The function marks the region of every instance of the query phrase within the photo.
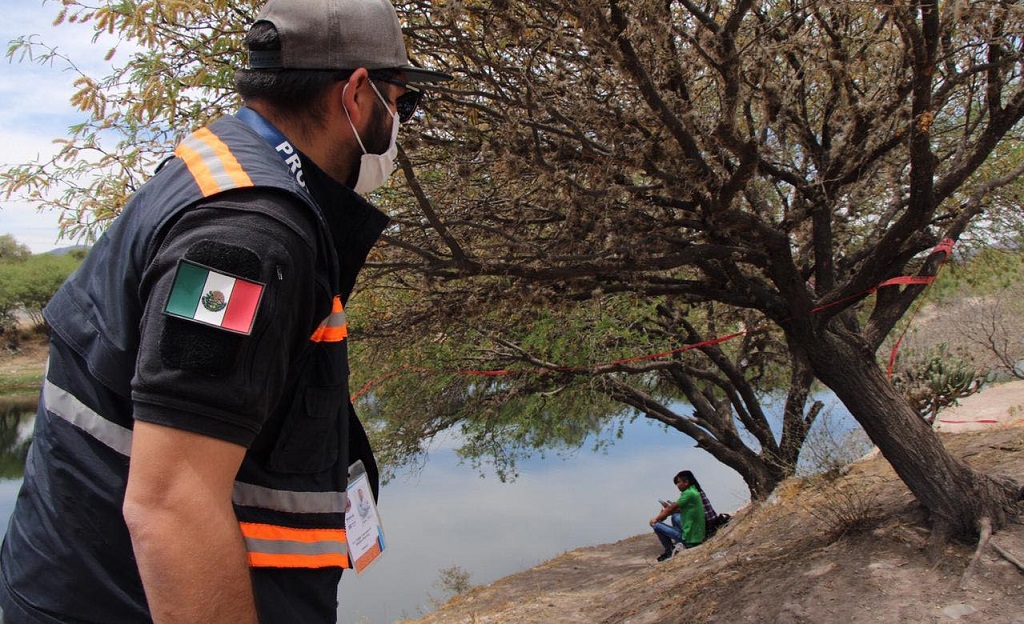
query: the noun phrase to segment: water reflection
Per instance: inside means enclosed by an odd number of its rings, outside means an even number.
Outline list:
[[[24,466],[30,441],[31,423],[35,414],[35,400],[15,402],[0,402],[0,479],[21,479],[24,475]]]
[[[24,465],[30,443],[30,438],[34,421],[36,404],[35,400],[21,401],[0,400],[0,534],[6,533],[7,524],[15,503],[24,473]]]
[[[380,507],[389,548],[383,557],[363,575],[346,574],[341,582],[339,620],[340,624],[388,624],[424,613],[432,607],[431,599],[442,595],[435,585],[440,570],[455,565],[470,574],[471,584],[483,584],[534,565],[573,548],[611,542],[649,530],[646,524],[659,499],[671,494],[671,475],[684,467],[695,470],[719,510],[731,511],[746,501],[746,489],[738,475],[714,461],[706,452],[693,448],[692,441],[643,419],[626,427],[622,440],[600,453],[581,451],[567,459],[534,457],[520,463],[518,481],[501,484],[491,473],[484,477],[460,461],[455,452],[458,439],[434,448],[423,470],[403,474],[383,488]],[[20,485],[34,414],[34,404],[0,405],[0,463],[4,471],[0,480],[0,532],[5,531]]]
[[[718,511],[732,511],[746,502],[749,494],[739,475],[693,445],[692,440],[643,418],[627,425],[618,443],[598,453],[582,450],[567,458],[533,457],[518,465],[519,478],[514,483],[501,483],[491,473],[482,478],[473,468],[460,463],[452,445],[434,449],[422,471],[402,476],[382,488],[380,509],[390,550],[362,576],[346,575],[340,586],[340,621],[344,624],[390,624],[405,618],[417,617],[431,608],[431,598],[439,595],[436,585],[440,570],[455,565],[470,574],[471,585],[486,584],[576,548],[612,542],[650,531],[647,521],[659,508],[657,500],[672,495],[672,475],[685,468],[694,470]],[[651,534],[652,550],[657,550],[656,538]]]
[[[484,479],[474,468],[461,464],[455,450],[461,440],[452,439],[434,448],[424,469],[402,475],[382,488],[380,508],[389,549],[364,575],[346,574],[341,582],[339,621],[343,624],[387,624],[426,612],[439,592],[435,585],[440,570],[454,565],[471,574],[470,584],[484,584],[578,547],[612,542],[638,534],[650,534],[652,550],[658,549],[646,521],[658,510],[658,499],[673,496],[672,475],[683,469],[694,470],[718,511],[731,512],[746,502],[749,494],[738,474],[720,464],[686,437],[644,418],[626,425],[618,442],[600,452],[579,451],[567,459],[534,457],[519,464],[519,480],[500,484],[491,471]],[[34,405],[0,405],[0,531],[4,531],[20,485],[34,414]]]

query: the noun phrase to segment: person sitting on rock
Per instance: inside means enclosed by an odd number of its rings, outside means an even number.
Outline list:
[[[687,469],[678,473],[672,480],[680,492],[677,502],[666,504],[659,514],[650,520],[650,525],[664,548],[664,552],[658,557],[658,561],[664,561],[672,556],[674,543],[679,542],[686,548],[691,548],[704,542],[706,530],[704,506],[698,484],[692,472]],[[678,526],[669,525],[663,521],[677,513],[679,514]]]

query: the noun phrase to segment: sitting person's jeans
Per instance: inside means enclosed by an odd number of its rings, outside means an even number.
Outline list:
[[[653,525],[653,529],[664,548],[665,552],[671,552],[675,543],[682,543],[682,536],[680,526],[680,514],[676,513],[671,515],[672,524],[671,526],[663,522],[659,522]],[[683,543],[684,547],[689,548],[695,547],[700,544],[689,544]]]

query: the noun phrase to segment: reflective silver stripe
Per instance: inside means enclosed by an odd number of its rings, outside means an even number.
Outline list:
[[[346,505],[346,494],[342,492],[307,492],[276,490],[252,484],[236,481],[234,485],[233,502],[238,506],[257,507],[278,511],[297,513],[344,513]]]
[[[112,422],[85,405],[70,393],[44,378],[43,389],[43,401],[47,410],[81,430],[121,455],[131,457],[132,431]],[[279,490],[247,483],[235,481],[232,499],[237,506],[256,507],[290,513],[344,513],[347,499],[345,492],[311,492]]]
[[[307,543],[285,540],[270,540],[245,537],[245,541],[248,552],[255,552],[272,555],[319,555],[334,554],[348,556],[348,548],[346,542],[336,541],[323,541]]]
[[[182,141],[182,145],[196,153],[201,159],[203,163],[208,169],[211,178],[222,191],[225,190],[236,188],[238,185],[226,169],[223,162],[215,151],[207,144],[192,134],[187,137]]]
[[[48,380],[44,380],[42,396],[46,410],[80,429],[121,455],[130,456],[132,443],[132,431],[108,420],[84,404],[71,394]]]
[[[333,312],[324,320],[324,326],[329,327],[341,327],[347,324],[347,318],[345,312],[341,311],[342,312]]]

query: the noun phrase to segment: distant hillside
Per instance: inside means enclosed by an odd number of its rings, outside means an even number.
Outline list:
[[[43,253],[52,255],[61,256],[67,255],[77,251],[86,252],[90,249],[90,246],[84,245],[72,245],[74,246],[69,246],[57,248]]]

